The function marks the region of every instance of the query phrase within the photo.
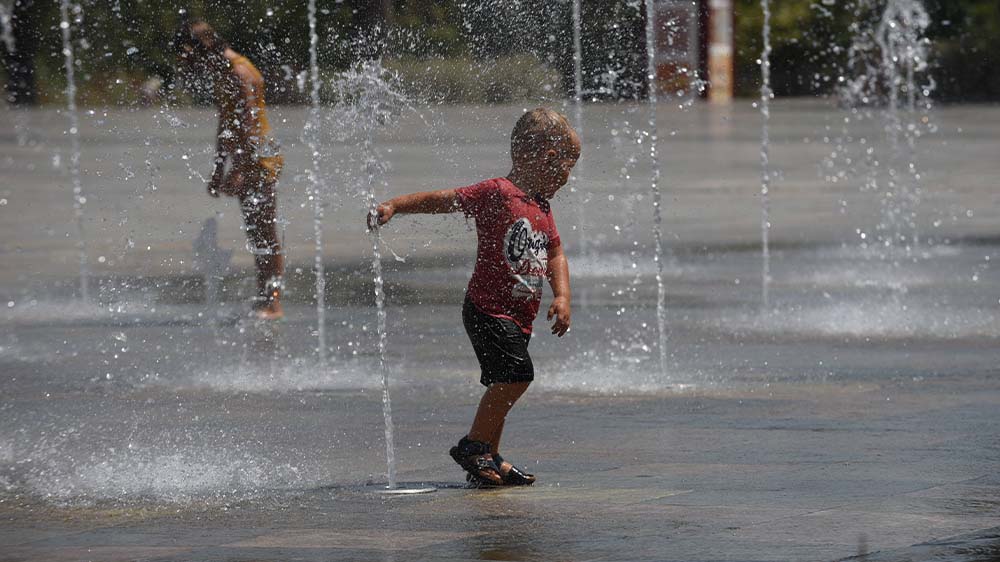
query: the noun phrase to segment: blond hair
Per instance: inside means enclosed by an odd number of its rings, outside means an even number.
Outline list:
[[[548,108],[538,107],[523,114],[516,123],[511,134],[511,158],[516,161],[533,156],[540,152],[557,145],[562,140],[573,135],[574,131],[567,118],[560,113]]]

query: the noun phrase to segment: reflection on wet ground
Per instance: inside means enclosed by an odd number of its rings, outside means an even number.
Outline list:
[[[998,140],[988,124],[1000,111],[949,109],[941,116],[941,149],[925,159],[929,203],[922,211],[931,232],[919,248],[883,250],[858,245],[858,229],[878,219],[866,195],[815,179],[822,143],[801,143],[836,111],[780,105],[776,107],[774,161],[788,173],[775,189],[772,308],[761,311],[753,189],[742,190],[757,158],[755,137],[743,132],[756,113],[735,111],[710,140],[696,135],[698,123],[720,117],[707,108],[676,115],[678,133],[665,170],[675,181],[672,254],[666,266],[669,369],[659,370],[655,313],[656,287],[641,182],[622,182],[609,130],[629,114],[627,107],[591,111],[593,155],[578,196],[601,201],[579,226],[570,210],[560,224],[568,241],[587,234],[589,253],[570,255],[575,295],[574,327],[559,341],[539,325],[532,346],[538,381],[510,419],[504,453],[540,476],[531,489],[469,490],[445,451],[465,430],[478,398],[476,365],[458,320],[463,287],[471,265],[468,227],[459,217],[419,219],[384,236],[405,260],[386,263],[389,347],[400,481],[437,484],[436,493],[391,498],[371,491],[386,479],[370,273],[349,200],[331,211],[328,280],[328,361],[319,363],[309,257],[291,261],[286,321],[264,325],[245,318],[248,274],[233,216],[220,216],[218,244],[234,250],[232,266],[210,279],[190,267],[193,242],[213,203],[193,198],[180,160],[165,152],[156,190],[119,179],[93,194],[93,251],[106,260],[95,268],[95,301],[75,302],[73,245],[61,236],[55,172],[42,170],[57,143],[18,147],[0,166],[0,174],[15,178],[0,227],[7,266],[0,273],[0,560],[332,560],[841,560],[996,560],[1000,522],[998,466],[1000,289],[993,195],[974,152],[995,149]],[[428,145],[424,132],[406,126],[391,140],[398,191],[454,185],[492,171],[477,155],[502,153],[510,107],[474,112],[444,109],[436,118],[457,132]],[[141,112],[111,126],[83,128],[92,184],[146,158]],[[285,188],[291,255],[309,256],[309,224],[296,204],[301,182],[290,171]],[[33,113],[35,136],[46,139],[59,122]],[[205,135],[192,124],[177,141],[192,150]],[[448,157],[443,172],[429,164],[435,154]],[[968,147],[957,132],[959,128],[979,135]],[[288,128],[301,118],[297,109],[285,109]]]
[[[995,477],[998,387],[991,372],[915,377],[895,376],[761,381],[736,387],[711,386],[631,394],[537,388],[519,405],[510,423],[506,454],[541,476],[532,489],[466,490],[459,470],[444,452],[465,429],[478,398],[472,377],[457,365],[452,372],[412,371],[419,358],[398,359],[394,401],[398,435],[399,480],[408,485],[438,484],[438,492],[414,496],[384,496],[374,492],[385,471],[377,380],[366,359],[337,360],[329,367],[248,358],[226,370],[208,367],[211,362],[197,345],[171,345],[187,327],[158,327],[160,354],[178,369],[168,371],[153,361],[115,370],[110,380],[99,374],[109,351],[33,361],[7,359],[2,433],[0,560],[109,559],[218,560],[222,559],[391,560],[401,556],[446,560],[835,560],[866,552],[876,560],[904,560],[910,546],[999,527],[1000,480]],[[955,560],[989,560],[965,554],[996,544],[977,535],[934,548]],[[141,328],[127,332],[129,345],[143,345]],[[286,324],[277,331],[292,344]],[[206,338],[188,334],[186,344]]]

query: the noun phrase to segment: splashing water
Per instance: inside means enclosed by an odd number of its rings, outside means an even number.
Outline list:
[[[581,9],[580,0],[573,0],[572,8],[574,52],[573,56],[574,70],[574,92],[573,96],[574,112],[574,126],[582,146],[583,140],[583,110],[582,106],[583,98],[582,54],[581,35]],[[588,243],[586,231],[586,197],[581,197],[577,209],[578,222],[580,231],[579,235],[580,255],[586,255],[588,250]],[[578,163],[576,176],[579,177],[579,165]],[[578,188],[574,187],[570,189],[575,192]]]
[[[313,201],[315,253],[315,293],[317,316],[317,357],[321,366],[326,363],[325,307],[325,277],[323,259],[322,221],[324,217],[322,196],[325,191],[320,174],[320,158],[317,139],[321,125],[320,114],[320,83],[317,56],[318,35],[316,29],[316,7],[315,0],[308,1],[310,74],[311,87],[310,96],[311,106],[308,120],[302,132],[310,151],[312,166],[308,173],[310,180],[309,198]]]
[[[0,3],[0,38],[9,55],[16,54],[16,43],[13,32],[12,16],[9,8],[4,3]],[[18,146],[28,146],[31,141],[29,134],[28,112],[13,112],[13,123]],[[10,108],[11,104],[7,96],[3,96],[7,107]]]
[[[385,423],[385,434],[388,489],[396,489],[396,467],[394,451],[394,425],[392,420],[391,403],[391,397],[389,387],[389,371],[386,359],[387,343],[385,302],[384,291],[384,279],[381,264],[381,253],[379,247],[379,241],[376,229],[372,234],[373,257],[372,264],[374,279],[374,289],[377,311],[377,324],[379,363],[382,376],[382,390],[383,412]],[[377,204],[374,195],[374,190],[370,190],[370,209],[374,211]]]
[[[208,311],[210,324],[216,328],[219,322],[220,282],[228,268],[232,252],[218,247],[218,215],[206,219],[198,236],[193,242],[192,247],[194,254],[192,261],[193,269],[202,275],[205,285],[205,307]]]
[[[353,68],[340,74],[332,83],[337,99],[338,122],[344,124],[342,129],[345,141],[354,140],[360,151],[361,168],[364,172],[363,177],[359,177],[357,188],[364,199],[369,213],[375,213],[378,202],[376,195],[376,185],[384,182],[387,165],[376,149],[375,134],[378,130],[395,122],[402,109],[410,106],[402,90],[399,77],[385,69],[380,60],[361,62]],[[379,361],[382,383],[382,397],[386,450],[388,489],[396,489],[396,472],[394,448],[394,431],[389,384],[390,374],[386,357],[387,343],[385,300],[380,239],[377,228],[371,232],[372,250],[372,266],[376,307]]]
[[[175,146],[182,146],[180,131],[197,125],[186,121],[171,107],[171,100],[165,95],[158,111],[154,115],[154,123],[157,128],[166,128],[170,133]],[[145,165],[149,178],[146,186],[149,191],[156,191],[159,167],[153,163],[154,153],[152,139],[147,139],[147,151]],[[196,179],[206,185],[210,180],[192,165],[192,157],[185,149],[181,155],[181,159],[184,163],[189,179]],[[210,147],[204,150],[212,150]]]
[[[770,228],[769,211],[770,173],[769,166],[770,156],[769,137],[770,101],[773,96],[770,80],[771,64],[770,60],[771,50],[770,36],[771,30],[771,19],[770,0],[761,0],[761,4],[764,15],[764,20],[762,28],[763,48],[761,58],[761,66],[762,80],[760,102],[760,112],[762,117],[760,159],[761,163],[761,185],[760,194],[761,216],[762,271],[761,275],[762,283],[762,306],[766,309],[770,304],[770,251],[769,242]]]
[[[653,200],[655,255],[654,259],[657,266],[656,280],[657,284],[657,313],[658,343],[661,373],[666,373],[667,362],[665,288],[663,278],[664,257],[663,253],[661,196],[659,185],[661,170],[657,151],[658,131],[656,122],[657,104],[656,63],[655,10],[654,3],[646,1],[646,34],[647,68],[649,127],[649,151],[652,168],[650,188]]]
[[[915,128],[903,124],[900,115],[900,93],[906,94],[906,109],[911,118],[916,109],[917,93],[916,74],[926,71],[929,43],[924,34],[930,23],[929,15],[919,0],[893,0],[888,3],[877,28],[876,39],[881,51],[882,68],[885,72],[885,83],[888,87],[889,104],[887,118],[889,136],[895,162],[894,167],[904,165],[915,182],[898,184],[891,173],[890,190],[898,189],[904,202],[903,217],[912,231],[911,241],[915,246],[917,239],[916,211],[920,203],[919,188],[914,184],[919,177],[914,160],[916,138],[913,132]],[[923,95],[925,107],[929,108],[929,87]],[[900,136],[904,136],[907,149],[905,154],[900,145]],[[896,236],[900,241],[905,241],[905,235],[897,231]],[[901,227],[897,221],[897,230]]]
[[[16,48],[13,32],[10,9],[4,4],[0,3],[0,39],[4,44],[8,52],[12,54],[15,52]]]
[[[251,499],[281,488],[289,488],[302,483],[302,470],[297,466],[230,444],[218,443],[211,447],[179,446],[159,442],[154,445],[127,443],[120,448],[104,449],[87,452],[67,452],[66,445],[80,439],[80,431],[68,429],[29,445],[0,437],[0,488],[12,492],[24,492],[53,502],[71,505],[85,505],[111,501],[119,505],[134,502],[144,503],[187,504],[194,502],[210,504]]]
[[[844,139],[852,137],[848,125],[851,121],[874,120],[878,109],[891,153],[880,159],[872,142],[863,142],[859,158],[863,180],[862,190],[879,194],[881,217],[874,239],[863,243],[880,249],[885,259],[892,258],[900,248],[911,256],[918,241],[917,209],[920,203],[919,171],[916,162],[916,142],[924,132],[934,130],[927,113],[932,107],[930,95],[934,88],[933,79],[926,75],[928,68],[929,40],[924,35],[931,20],[920,0],[891,0],[882,7],[873,0],[858,0],[854,6],[858,21],[852,24],[853,39],[848,51],[847,76],[839,93],[841,100],[852,112],[845,120]],[[837,151],[846,159],[850,158],[845,145]],[[908,122],[904,124],[903,115],[904,109]],[[926,80],[925,85],[917,82],[922,78]]]
[[[74,68],[74,55],[71,37],[70,6],[68,0],[62,0],[60,4],[60,26],[62,38],[62,50],[65,62],[64,66],[67,79],[66,93],[67,103],[67,112],[71,145],[70,171],[73,194],[73,204],[76,228],[81,298],[85,303],[90,300],[88,263],[86,242],[84,228],[84,207],[86,202],[80,175],[80,160],[81,156],[80,139],[80,125],[76,102],[76,88]],[[80,10],[79,5],[75,9]]]

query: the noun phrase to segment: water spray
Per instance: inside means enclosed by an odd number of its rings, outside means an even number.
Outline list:
[[[317,140],[320,129],[320,83],[317,52],[318,38],[316,27],[316,0],[309,0],[308,9],[309,31],[310,80],[311,84],[310,98],[311,104],[309,115],[303,134],[310,150],[312,166],[308,174],[310,181],[309,196],[313,202],[315,253],[314,263],[315,277],[315,293],[317,316],[317,358],[320,365],[326,365],[325,278],[323,259],[323,249],[322,224],[324,217],[322,199],[324,188],[320,174],[320,156]]]
[[[665,291],[663,277],[664,259],[662,237],[662,200],[659,185],[661,170],[657,150],[658,131],[656,121],[657,98],[656,67],[655,8],[653,0],[646,0],[646,29],[647,75],[648,92],[647,96],[650,154],[652,165],[651,183],[650,188],[653,200],[654,231],[657,293],[657,314],[658,344],[660,359],[660,372],[665,374],[667,370]]]
[[[770,110],[770,101],[773,96],[770,75],[771,67],[770,56],[772,51],[770,39],[771,27],[771,19],[770,0],[760,0],[764,16],[762,31],[763,47],[761,58],[761,66],[762,80],[760,102],[760,111],[762,120],[760,153],[761,171],[760,206],[761,212],[762,278],[762,305],[765,311],[770,307],[770,286],[771,282],[770,267],[770,249],[769,245],[770,231],[770,220],[769,195],[771,182],[769,165],[770,159],[769,134]]]
[[[80,295],[83,302],[90,302],[89,273],[84,225],[84,209],[86,198],[83,191],[80,173],[81,150],[80,145],[80,124],[76,102],[75,61],[71,37],[70,9],[68,0],[62,0],[60,4],[60,26],[62,38],[62,52],[64,56],[64,65],[67,81],[66,91],[67,111],[71,144],[70,172],[73,195],[73,203],[79,260]]]

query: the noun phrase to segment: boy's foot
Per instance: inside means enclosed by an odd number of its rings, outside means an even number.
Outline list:
[[[467,473],[466,479],[470,488],[489,488],[513,486],[530,486],[537,480],[534,475],[526,473],[521,469],[508,462],[499,465],[502,482],[500,486],[494,483],[485,481],[470,473]],[[494,461],[496,462],[498,455],[494,455]]]
[[[529,486],[536,482],[536,478],[534,475],[528,473],[509,462],[505,461],[499,454],[494,454],[493,459],[498,468],[504,485],[511,486]]]
[[[502,485],[503,481],[499,468],[492,458],[489,444],[479,441],[471,441],[467,437],[463,437],[456,446],[450,449],[449,454],[458,464],[472,476],[485,483],[492,485]]]
[[[482,480],[470,473],[466,473],[467,488],[473,488],[477,489],[486,488],[494,488],[503,487],[503,484],[499,485],[489,482]]]

